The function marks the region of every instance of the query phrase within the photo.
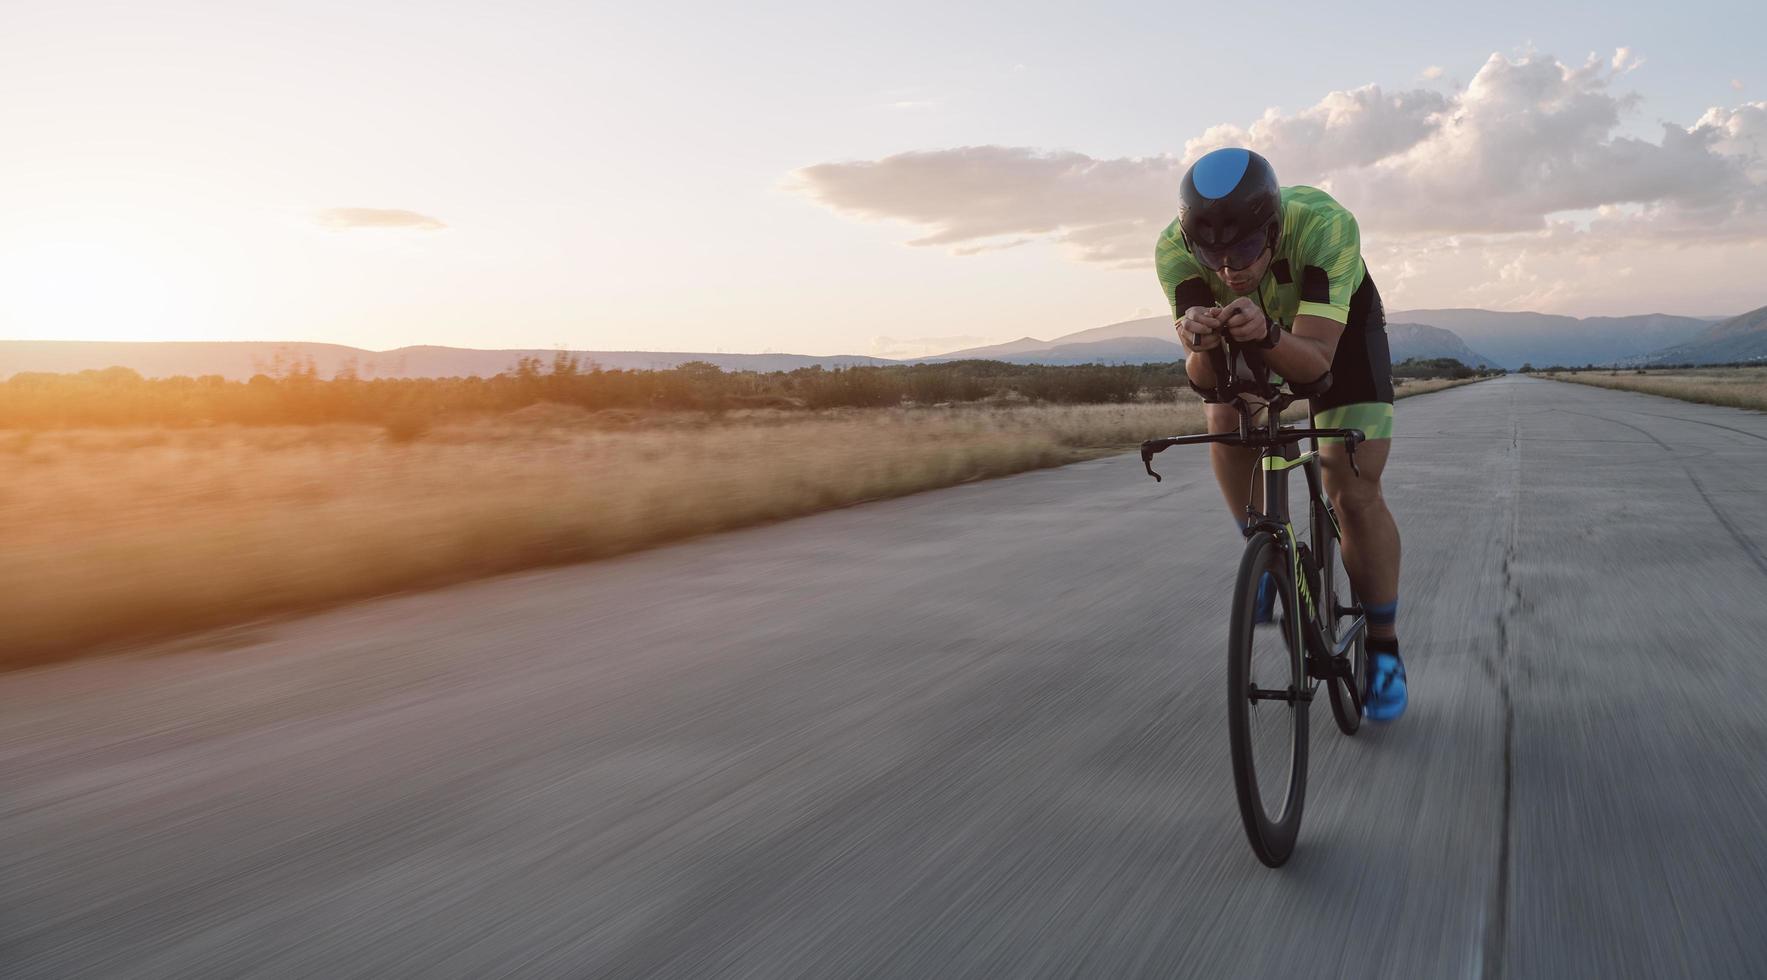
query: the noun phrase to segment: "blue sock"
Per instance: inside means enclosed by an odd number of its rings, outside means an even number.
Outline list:
[[[1365,606],[1368,623],[1371,629],[1375,626],[1390,626],[1395,623],[1398,601],[1397,598],[1389,603],[1379,604],[1369,604]],[[1398,643],[1396,639],[1377,638],[1370,635],[1366,641],[1369,650],[1398,654]]]

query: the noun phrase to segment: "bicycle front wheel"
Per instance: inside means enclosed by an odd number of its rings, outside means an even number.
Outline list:
[[[1315,542],[1313,552],[1320,569],[1320,580],[1318,620],[1324,639],[1334,648],[1351,625],[1359,601],[1343,562],[1337,527],[1322,500],[1314,499],[1312,522]],[[1361,692],[1366,676],[1365,629],[1347,651],[1343,665],[1349,668],[1350,678],[1334,675],[1327,679],[1331,707],[1337,726],[1346,735],[1353,735],[1358,731],[1361,718]]]
[[[1298,612],[1288,554],[1272,535],[1261,531],[1251,537],[1243,556],[1234,595],[1229,637],[1228,716],[1233,773],[1241,816],[1251,847],[1261,862],[1273,868],[1281,865],[1289,858],[1297,838],[1304,802],[1308,745],[1307,690]],[[1256,624],[1259,583],[1269,576],[1277,593],[1270,624]]]

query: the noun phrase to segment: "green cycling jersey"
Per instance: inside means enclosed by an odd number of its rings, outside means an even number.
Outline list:
[[[1282,232],[1268,271],[1255,294],[1269,317],[1290,328],[1297,315],[1320,316],[1344,325],[1348,321],[1352,297],[1363,282],[1366,270],[1360,251],[1359,229],[1353,215],[1322,190],[1299,185],[1281,188]],[[1204,269],[1183,241],[1176,218],[1162,233],[1156,245],[1156,267],[1163,291],[1176,320],[1191,306],[1229,303],[1238,295],[1228,288],[1216,271]]]

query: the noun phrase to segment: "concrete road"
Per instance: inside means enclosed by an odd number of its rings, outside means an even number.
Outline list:
[[[1224,606],[1240,546],[1197,450],[1168,452],[1158,486],[1130,455],[880,503],[581,567],[509,577],[0,679],[0,972],[8,977],[1482,977],[1761,976],[1767,954],[1767,416],[1514,376],[1402,402],[1387,485],[1406,540],[1401,628],[1414,697],[1400,724],[1344,739],[1317,705],[1303,840],[1289,867],[1267,871],[1249,853],[1234,809],[1224,726]]]

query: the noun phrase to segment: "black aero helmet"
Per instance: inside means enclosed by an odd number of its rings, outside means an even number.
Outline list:
[[[1192,165],[1182,180],[1179,222],[1185,245],[1210,268],[1218,269],[1224,261],[1232,268],[1242,268],[1254,262],[1264,247],[1274,248],[1280,236],[1282,210],[1280,190],[1272,165],[1259,154],[1243,148],[1224,148],[1207,153]]]

